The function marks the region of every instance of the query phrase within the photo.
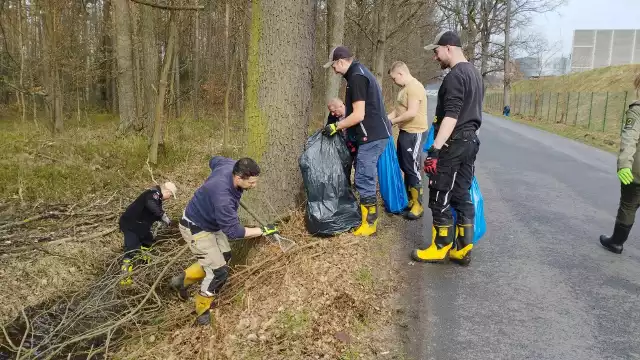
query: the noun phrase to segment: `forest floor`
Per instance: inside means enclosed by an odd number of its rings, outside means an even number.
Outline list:
[[[218,137],[220,119],[189,120],[185,118],[172,121],[167,128],[165,148],[153,170],[147,165],[147,141],[143,136],[116,136],[117,119],[107,115],[94,115],[87,121],[67,121],[65,133],[54,137],[41,123],[37,130],[32,122],[25,124],[0,118],[0,168],[0,209],[0,291],[3,295],[0,311],[0,323],[7,325],[24,315],[22,308],[44,306],[51,300],[76,296],[100,281],[109,265],[121,254],[122,238],[117,228],[117,218],[131,200],[155,181],[170,179],[180,185],[179,199],[166,202],[165,208],[173,219],[178,219],[190,196],[209,173],[208,159],[221,151],[222,145]],[[193,327],[193,302],[180,302],[161,284],[154,293],[161,306],[144,312],[145,320],[130,325],[109,350],[109,357],[120,359],[304,359],[312,358],[369,359],[403,359],[402,346],[397,333],[398,322],[396,306],[400,272],[392,254],[399,250],[403,221],[391,216],[381,215],[379,235],[361,240],[348,234],[326,239],[311,238],[304,230],[303,211],[297,211],[283,227],[283,234],[298,242],[298,250],[284,255],[276,245],[264,240],[255,241],[234,265],[232,277],[226,286],[230,292],[215,312],[212,327]],[[174,264],[168,263],[166,276],[180,272],[183,266],[194,260],[187,257]],[[172,248],[181,247],[175,228],[164,230]],[[0,337],[0,359],[8,358],[7,342]],[[239,149],[233,148],[223,155],[236,157]]]

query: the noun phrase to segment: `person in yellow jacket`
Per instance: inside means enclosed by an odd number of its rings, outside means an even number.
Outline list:
[[[640,73],[635,79],[634,84],[636,91],[636,96],[637,100],[630,105],[626,112],[621,136],[620,147],[617,163],[617,175],[621,183],[621,193],[618,211],[615,222],[612,236],[600,235],[600,242],[606,249],[614,253],[618,254],[622,253],[624,243],[627,239],[634,223],[636,211],[640,205],[640,148],[638,145],[640,137]]]

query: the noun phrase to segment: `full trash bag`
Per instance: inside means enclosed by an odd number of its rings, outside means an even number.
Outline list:
[[[473,243],[474,245],[483,237],[486,232],[486,221],[484,215],[484,202],[482,194],[476,177],[474,175],[470,191],[471,199],[474,205],[475,210],[474,225],[474,236]],[[452,209],[454,219],[454,223],[456,220],[456,213],[455,209]]]
[[[423,152],[427,152],[428,150],[432,145],[435,139],[435,133],[433,125],[429,127],[429,130],[428,135],[423,148]]]
[[[347,174],[352,158],[341,136],[325,137],[319,130],[307,139],[303,152],[299,159],[299,165],[307,198],[305,220],[307,231],[313,235],[322,236],[329,236],[348,231],[353,228],[359,226],[361,222],[361,216],[356,198],[349,184],[350,174]]]
[[[380,191],[384,204],[385,211],[396,214],[400,213],[408,206],[408,199],[405,186],[398,159],[395,144],[391,135],[385,149],[379,158],[377,163],[377,167]]]

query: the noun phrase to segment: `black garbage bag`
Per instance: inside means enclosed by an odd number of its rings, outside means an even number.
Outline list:
[[[329,236],[348,231],[353,228],[359,226],[361,221],[361,216],[355,195],[349,184],[347,173],[352,160],[351,156],[341,136],[325,137],[319,130],[308,138],[303,153],[299,159],[299,164],[307,197],[306,214],[305,219],[307,231],[313,235],[320,236]]]

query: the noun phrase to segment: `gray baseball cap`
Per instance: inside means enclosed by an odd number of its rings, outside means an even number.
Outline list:
[[[343,46],[336,46],[331,52],[329,56],[330,61],[329,61],[323,65],[324,68],[328,68],[336,61],[342,59],[347,59],[353,57],[352,53],[347,47]]]

